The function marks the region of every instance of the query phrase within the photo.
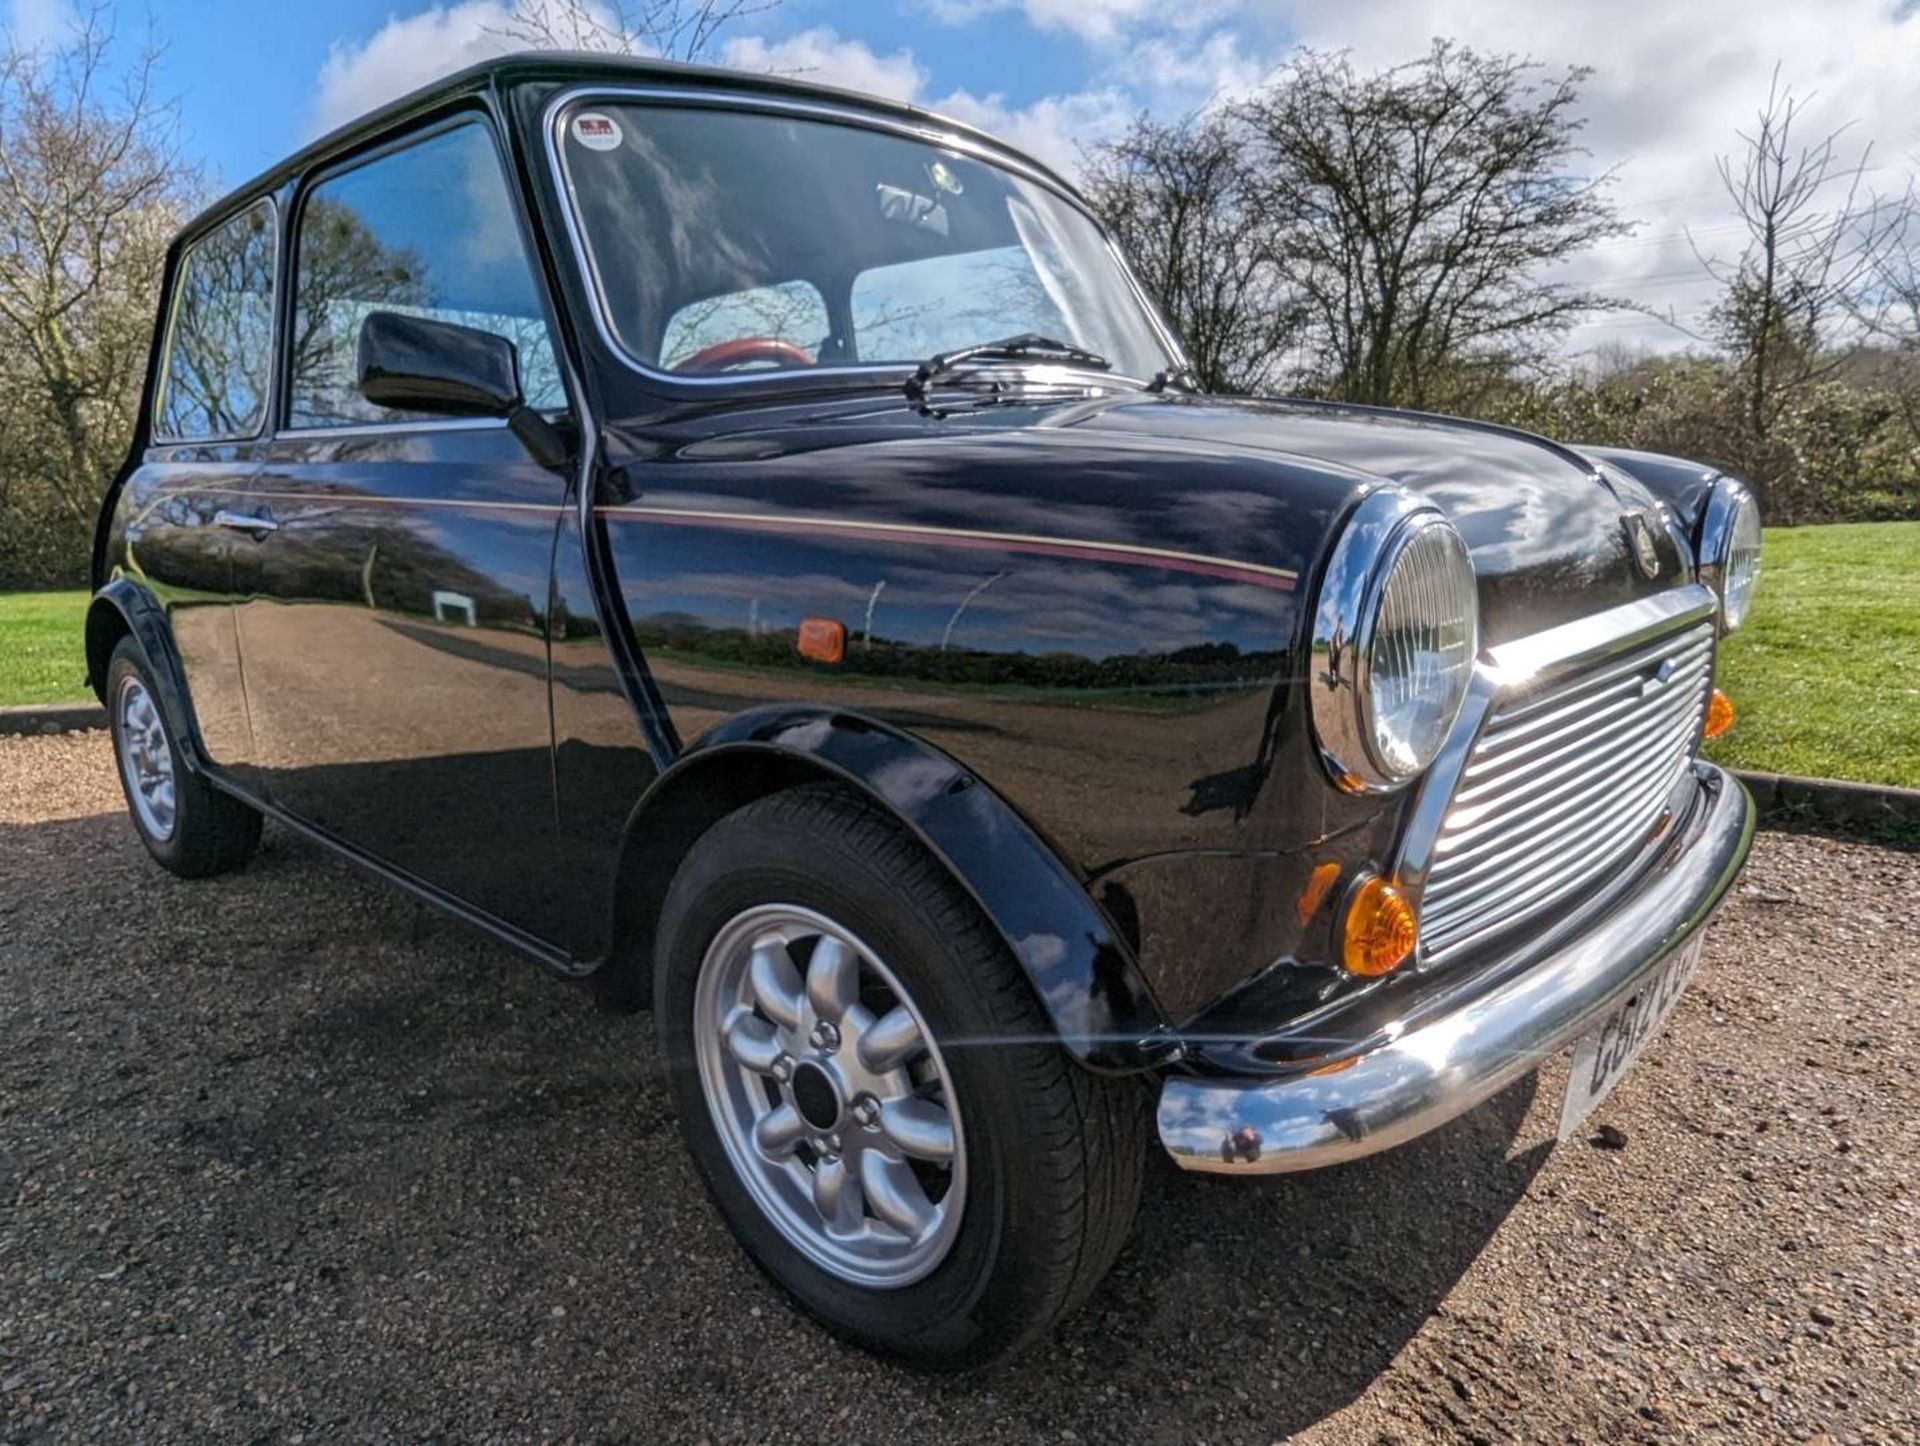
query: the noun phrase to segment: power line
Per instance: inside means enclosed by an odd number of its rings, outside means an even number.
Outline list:
[[[1722,283],[1703,267],[1697,266],[1687,270],[1649,275],[1622,274],[1616,277],[1585,277],[1555,278],[1555,284],[1573,287],[1645,286],[1664,287],[1683,285],[1697,282],[1717,286]]]
[[[1726,195],[1724,186],[1716,186],[1706,190],[1659,197],[1616,200],[1615,204],[1627,209],[1650,207]],[[1874,165],[1837,171],[1823,179],[1813,189],[1845,180],[1851,180],[1857,175],[1875,174],[1891,169],[1893,162],[1884,162]]]
[[[1636,314],[1631,316],[1615,317],[1577,324],[1571,331],[1611,330],[1632,327],[1654,327],[1690,334],[1677,320],[1643,314]]]

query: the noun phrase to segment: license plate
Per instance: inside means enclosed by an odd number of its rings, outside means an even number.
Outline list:
[[[1698,967],[1704,943],[1698,935],[1652,970],[1637,990],[1576,1042],[1557,1137],[1567,1141],[1628,1071],[1673,1008]]]

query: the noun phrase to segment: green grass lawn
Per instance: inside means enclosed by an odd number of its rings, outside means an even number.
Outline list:
[[[1735,727],[1707,750],[1718,762],[1763,771],[1920,787],[1920,523],[1881,523],[1768,530],[1761,586],[1747,624],[1723,645],[1720,681],[1737,706]],[[0,706],[86,699],[81,633],[87,594],[72,592],[0,594]]]
[[[1736,721],[1728,734],[1708,746],[1709,757],[1728,765],[1769,772],[1920,787],[1920,522],[1824,526],[1766,531],[1762,576],[1751,613],[1743,628],[1723,644],[1719,683],[1735,703]]]
[[[0,593],[0,706],[88,700],[83,635],[84,619],[89,593],[77,590],[29,593]]]

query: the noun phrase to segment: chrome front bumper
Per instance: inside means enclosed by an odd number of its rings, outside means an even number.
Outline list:
[[[1680,840],[1598,923],[1513,977],[1456,1008],[1414,1026],[1333,1070],[1269,1078],[1172,1077],[1162,1086],[1157,1127],[1163,1146],[1184,1169],[1236,1176],[1312,1170],[1379,1152],[1428,1132],[1491,1096],[1570,1043],[1589,1023],[1628,995],[1654,966],[1705,925],[1747,859],[1755,824],[1755,810],[1742,785],[1716,766],[1697,763],[1701,799]]]

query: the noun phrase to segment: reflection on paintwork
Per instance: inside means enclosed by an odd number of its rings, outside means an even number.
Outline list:
[[[1618,513],[1649,500],[1634,478],[1501,433],[1294,405],[1126,396],[916,408],[876,398],[691,412],[673,422],[607,428],[607,472],[584,539],[573,499],[498,427],[283,439],[228,477],[222,503],[272,516],[271,536],[202,539],[213,493],[128,526],[128,541],[155,552],[208,698],[228,697],[222,744],[277,801],[586,961],[608,951],[617,852],[640,798],[673,760],[766,709],[817,709],[782,738],[798,752],[832,748],[839,718],[866,719],[939,750],[891,758],[876,785],[906,808],[935,805],[957,766],[1008,801],[1067,866],[1197,1048],[1345,1003],[1368,991],[1333,965],[1330,906],[1301,920],[1294,906],[1314,869],[1331,863],[1341,879],[1389,860],[1405,798],[1352,799],[1327,788],[1295,694],[1302,675],[1299,621],[1325,541],[1359,493],[1385,477],[1425,492],[1453,518],[1473,548],[1489,642],[1648,586],[1626,560]],[[640,718],[615,672],[584,552],[603,544],[620,593],[614,618],[642,658]],[[235,648],[188,605],[194,575],[213,599],[233,590],[248,668],[242,692]],[[811,617],[846,628],[838,664],[802,658],[797,629]],[[1070,939],[1053,989],[1097,967]],[[1059,930],[1040,929],[1025,960],[1039,978]]]
[[[1364,487],[1388,479],[1426,493],[1457,523],[1474,552],[1488,642],[1647,588],[1626,559],[1618,513],[1650,500],[1632,479],[1515,434],[1345,409],[1133,395],[944,407],[934,415],[882,401],[707,413],[641,435],[615,429],[607,523],[629,618],[677,736],[691,742],[743,707],[802,700],[852,709],[926,738],[1000,789],[1054,843],[1132,939],[1169,1013],[1225,1028],[1253,1009],[1301,1012],[1360,986],[1332,966],[1324,916],[1303,925],[1288,908],[1317,862],[1351,870],[1387,859],[1403,799],[1357,800],[1329,795],[1296,706],[1298,609],[1323,540]],[[798,657],[794,631],[806,616],[840,620],[850,636],[844,662],[828,669]],[[1181,570],[1187,560],[1226,558],[1266,570],[1256,579]],[[1153,556],[1103,557],[1096,544],[1127,546]],[[998,539],[1049,538],[1057,547],[1036,551]]]
[[[639,802],[663,771],[664,761],[656,759],[613,666],[588,573],[577,511],[566,511],[554,553],[551,664],[556,809],[564,824],[561,830],[562,869],[571,901],[563,937],[577,958],[599,959],[611,950],[617,868],[626,827]]]
[[[1175,1059],[1181,1049],[1122,936],[1090,900],[1058,855],[1000,797],[957,763],[939,758],[946,782],[922,797],[878,793],[886,807],[941,855],[962,879],[1026,968],[1063,1048],[1098,1068],[1127,1070]],[[921,739],[850,713],[805,705],[777,704],[740,713],[713,729],[688,754],[696,763],[703,752],[726,761],[767,749],[778,755],[805,757],[846,778],[873,781],[894,775],[901,760],[930,757]]]
[[[1624,509],[1653,506],[1655,499],[1631,476],[1597,467],[1550,443],[1501,429],[1361,408],[1282,402],[1239,402],[1229,405],[1201,401],[1157,407],[1123,406],[1102,414],[1101,426],[1220,445],[1243,445],[1343,462],[1418,490],[1442,509],[1466,541],[1483,580],[1481,626],[1489,644],[1626,602],[1651,590],[1629,564],[1618,520]],[[1675,542],[1666,537],[1661,557],[1663,576],[1671,580],[1682,564]]]
[[[176,448],[170,461],[141,469],[131,479],[122,497],[108,555],[120,556],[120,569],[138,578],[165,610],[185,674],[205,755],[222,765],[241,766],[251,760],[253,744],[243,689],[239,649],[231,609],[234,534],[213,524],[221,506],[219,485],[236,485],[253,475],[258,462],[251,446],[212,445]],[[201,490],[210,481],[216,490]]]
[[[1096,1068],[1298,1073],[1326,1066],[1458,988],[1487,986],[1502,960],[1356,981],[1334,962],[1342,885],[1364,870],[1418,882],[1406,825],[1422,790],[1358,797],[1330,787],[1300,697],[1313,661],[1300,634],[1331,541],[1369,490],[1397,484],[1439,507],[1472,550],[1488,647],[1652,595],[1688,573],[1704,473],[1655,458],[1587,455],[1493,427],[1346,406],[1199,397],[1129,383],[1151,322],[1126,284],[1104,293],[1129,324],[1098,343],[1115,371],[997,364],[902,394],[899,374],[826,366],[873,350],[855,273],[922,286],[936,250],[992,256],[1014,238],[984,203],[1046,189],[1006,179],[967,143],[943,150],[923,195],[882,179],[883,211],[916,221],[858,256],[779,232],[780,207],[729,206],[701,167],[635,156],[657,128],[802,136],[780,155],[700,143],[728,173],[790,183],[795,157],[913,151],[898,135],[706,108],[636,111],[625,149],[560,156],[555,175],[502,172],[486,120],[519,128],[507,150],[527,154],[558,75],[542,66],[290,163],[272,181],[281,209],[247,231],[238,285],[172,258],[170,290],[234,290],[236,328],[203,327],[195,356],[161,341],[203,386],[148,410],[204,433],[261,429],[268,441],[148,446],[111,497],[97,570],[176,697],[176,651],[200,717],[176,713],[229,785],[324,833],[571,974],[598,974],[609,1003],[640,996],[656,908],[697,830],[766,788],[821,777],[864,788],[947,861],[1020,961],[1067,1049]],[[407,418],[358,395],[352,340],[368,308],[396,306],[477,323],[517,344],[525,401],[549,417],[568,475],[541,469],[500,421]],[[687,360],[747,321],[775,338],[794,275],[766,258],[805,252],[815,261],[815,329],[758,376],[647,376],[615,352],[614,329],[640,358]],[[676,253],[631,205],[655,172],[720,220]],[[1267,1169],[1289,1145],[1265,1121],[1210,1120],[1201,1149],[1215,1164]],[[1622,515],[1659,512],[1654,567],[1633,567]],[[583,165],[624,182],[584,192],[585,238],[563,188]],[[422,166],[486,184],[420,206]],[[975,296],[946,317],[963,332],[1008,298]],[[297,259],[277,306],[265,306],[273,257]],[[1055,279],[1108,274],[1097,244]],[[832,192],[870,217],[870,176]],[[1356,1117],[1334,1102],[1315,1126],[1348,1131]],[[1436,812],[1453,776],[1436,772],[1424,789]],[[1539,928],[1572,926],[1598,891]],[[577,265],[583,238],[602,261],[591,276]]]
[[[252,780],[266,796],[303,818],[346,838],[378,858],[544,939],[563,933],[551,776],[547,684],[548,575],[565,485],[530,462],[514,438],[498,429],[404,431],[345,438],[284,437],[273,443],[260,479],[235,506],[272,517],[279,527],[237,559],[238,620],[256,743]]]
[[[754,531],[669,527],[607,513],[629,616],[677,735],[690,744],[743,710],[775,703],[812,703],[846,709],[928,740],[1012,799],[1072,863],[1089,875],[1178,841],[1234,848],[1254,847],[1247,824],[1266,780],[1262,736],[1290,672],[1295,598],[1290,590],[1134,565],[876,538],[797,536],[776,526]],[[797,652],[797,628],[807,616],[837,616],[855,633],[841,665],[811,664]],[[944,769],[905,759],[914,776],[888,779],[888,793],[913,798],[942,784]],[[1253,959],[1229,959],[1224,967],[1243,974],[1279,952],[1277,941]]]

